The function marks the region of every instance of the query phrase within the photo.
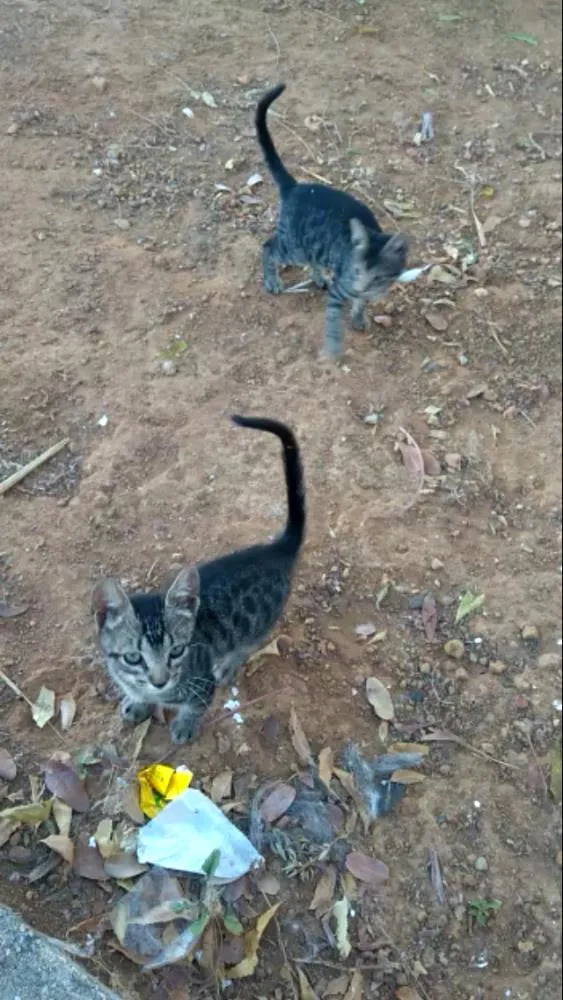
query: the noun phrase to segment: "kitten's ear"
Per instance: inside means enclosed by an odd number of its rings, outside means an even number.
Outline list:
[[[367,250],[369,243],[369,235],[365,226],[356,218],[352,218],[350,221],[351,242],[354,249],[363,254]]]
[[[198,569],[194,565],[181,570],[167,592],[165,599],[165,606],[167,610],[186,617],[195,619],[199,608],[200,600],[200,582]]]
[[[132,607],[126,592],[117,580],[109,578],[99,582],[95,587],[92,595],[91,606],[95,621],[100,632],[104,627],[113,627],[132,612]]]
[[[406,261],[408,249],[408,240],[405,234],[397,233],[390,237],[380,252],[380,256],[389,268],[402,270]]]

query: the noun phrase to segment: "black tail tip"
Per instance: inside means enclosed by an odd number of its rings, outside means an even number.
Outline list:
[[[231,420],[235,425],[240,426],[246,426],[246,418],[241,415],[235,414],[231,414]]]

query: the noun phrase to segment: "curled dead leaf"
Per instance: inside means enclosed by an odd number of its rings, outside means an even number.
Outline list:
[[[147,866],[138,862],[134,854],[128,853],[124,851],[120,851],[107,859],[104,863],[104,867],[106,875],[116,879],[126,879],[135,877],[147,871]]]
[[[3,819],[15,824],[22,823],[33,826],[43,822],[49,817],[51,810],[51,801],[42,800],[35,802],[9,807],[0,811],[0,820]]]
[[[422,1000],[421,996],[418,991],[411,986],[404,986],[397,989],[396,994],[396,1000]]]
[[[63,836],[68,837],[70,832],[72,817],[72,809],[65,803],[55,797],[52,801],[52,808],[53,814],[59,833]]]
[[[421,616],[426,638],[430,642],[435,640],[438,617],[438,611],[436,602],[434,598],[430,593],[424,596],[421,612]]]
[[[393,782],[405,785],[410,785],[420,783],[425,780],[425,776],[419,772],[409,769],[400,769],[393,772],[390,779]]]
[[[421,453],[423,458],[425,475],[433,477],[441,475],[441,465],[438,459],[430,452],[426,450],[422,450]]]
[[[69,693],[61,698],[59,705],[59,710],[61,722],[61,727],[63,731],[67,731],[73,723],[76,712],[76,703],[73,695]]]
[[[299,988],[299,994],[300,1000],[318,1000],[318,996],[313,989],[302,969],[297,967],[296,971],[297,973]]]
[[[378,887],[389,878],[389,871],[386,865],[381,861],[369,857],[359,852],[351,852],[346,859],[346,867],[351,874],[360,881],[374,887]]]
[[[395,714],[392,699],[385,685],[375,677],[369,677],[366,681],[366,694],[369,704],[373,707],[374,711],[379,718],[388,721],[392,720]]]
[[[287,784],[279,784],[265,797],[260,806],[260,814],[261,818],[265,823],[269,824],[273,823],[286,813],[294,801],[296,796],[296,792],[294,788]]]
[[[74,811],[82,813],[87,812],[90,807],[90,802],[87,794],[77,773],[72,766],[59,760],[50,759],[45,766],[45,784],[51,793],[71,807]]]
[[[353,973],[351,981],[345,996],[343,1000],[363,1000],[364,994],[364,978],[362,973],[358,968]]]
[[[28,605],[10,605],[8,602],[0,601],[0,619],[9,619],[21,616],[28,610]]]
[[[311,749],[309,743],[294,707],[292,705],[290,713],[290,731],[292,744],[297,755],[300,764],[305,767],[310,765],[312,758]]]

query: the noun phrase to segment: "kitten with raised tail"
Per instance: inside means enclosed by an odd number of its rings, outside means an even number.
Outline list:
[[[325,354],[336,359],[342,353],[341,310],[344,302],[351,301],[351,326],[356,329],[365,329],[364,310],[366,302],[380,298],[405,267],[408,249],[407,237],[400,233],[387,234],[382,231],[374,215],[366,205],[347,193],[325,185],[297,182],[283,164],[274,146],[266,121],[268,108],[285,91],[285,84],[280,84],[265,94],[258,103],[255,120],[257,135],[267,166],[280,191],[280,204],[276,232],[263,246],[263,279],[265,290],[276,295],[284,291],[278,268],[285,265],[310,266],[315,284],[327,288],[325,327]],[[330,271],[331,279],[327,287],[320,270]]]
[[[183,744],[194,737],[201,717],[212,701],[216,685],[231,682],[246,659],[263,645],[282,612],[290,592],[292,578],[305,533],[305,491],[298,444],[291,430],[279,421],[233,415],[233,422],[242,427],[256,429],[278,436],[282,444],[288,507],[286,527],[273,542],[240,549],[206,563],[183,568],[167,591],[128,595],[116,579],[104,579],[96,585],[91,602],[100,646],[108,674],[123,694],[121,709],[124,718],[136,724],[146,719],[156,705],[177,710],[170,729],[173,742]]]

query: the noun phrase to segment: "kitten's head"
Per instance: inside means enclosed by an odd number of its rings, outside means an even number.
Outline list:
[[[189,646],[195,626],[200,602],[199,593],[199,574],[197,568],[190,567],[181,571],[165,594],[147,594],[128,596],[119,582],[113,579],[105,579],[95,586],[92,598],[92,607],[100,644],[110,673],[115,681],[136,692],[140,701],[151,703],[165,702],[172,696],[188,657]]]
[[[363,300],[373,300],[381,297],[393,281],[397,279],[405,267],[408,250],[408,241],[404,234],[399,233],[389,236],[369,230],[357,218],[351,218],[350,223],[352,250],[352,279],[355,295]]]

